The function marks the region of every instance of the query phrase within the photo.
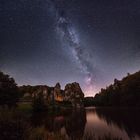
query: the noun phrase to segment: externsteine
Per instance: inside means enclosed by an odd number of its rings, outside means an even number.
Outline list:
[[[62,90],[60,85],[58,82],[54,87],[50,87],[46,85],[29,86],[23,86],[19,87],[20,89],[24,94],[24,98],[28,96],[29,96],[31,100],[32,99],[35,97],[37,97],[39,93],[42,93],[44,97],[44,98],[48,104],[50,104],[56,102],[71,102],[72,106],[75,107],[82,107],[83,105],[84,94],[81,89],[79,83],[73,82],[75,83],[70,83],[66,85],[64,90]]]

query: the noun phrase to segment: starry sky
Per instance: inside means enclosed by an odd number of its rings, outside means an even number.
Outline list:
[[[86,96],[93,96],[103,87],[105,87],[113,82],[114,78],[120,79],[129,73],[133,73],[140,70],[140,0],[0,0],[0,70],[11,75],[19,85],[28,84],[32,85],[45,84],[52,86],[59,82],[63,88],[67,83],[76,82],[80,83],[82,89]]]

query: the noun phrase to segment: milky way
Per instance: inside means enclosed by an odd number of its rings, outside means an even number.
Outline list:
[[[133,0],[102,0],[104,1],[96,0],[12,0],[0,0],[0,20],[1,18],[0,27],[0,70],[12,76],[18,85],[25,85],[23,84],[35,85],[46,84],[44,85],[54,86],[57,81],[61,83],[62,89],[68,83],[75,81],[79,83],[85,94],[85,96],[93,96],[102,89],[114,82],[114,78],[121,79],[129,73],[133,73],[140,70],[140,0],[131,1]]]
[[[75,26],[71,23],[70,19],[67,18],[66,15],[65,11],[57,7],[55,0],[51,0],[53,1],[48,1],[50,5],[50,12],[53,12],[53,15],[55,15],[56,21],[55,19],[56,25],[56,30],[61,37],[61,41],[63,45],[64,44],[64,42],[66,47],[70,47],[70,48],[72,55],[77,63],[79,67],[81,74],[82,72],[85,76],[85,81],[86,87],[85,92],[90,93],[92,93],[94,89],[93,84],[94,86],[94,76],[92,70],[92,64],[90,62],[90,54],[86,51],[83,49],[77,34],[73,26]]]

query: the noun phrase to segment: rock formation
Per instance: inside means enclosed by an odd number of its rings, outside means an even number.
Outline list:
[[[61,91],[61,87],[59,83],[58,82],[54,88],[54,97],[55,101],[61,101],[59,102],[63,101],[63,96]]]
[[[75,107],[79,107],[83,106],[84,93],[82,91],[80,87],[79,83],[73,82],[75,83],[68,84],[65,86],[64,93],[65,94],[64,99],[65,101],[69,101],[73,104],[71,105]]]
[[[73,82],[75,83],[71,83],[66,85],[64,90],[62,90],[60,84],[58,83],[54,86],[56,87],[50,87],[46,85],[30,86],[23,86],[18,88],[24,93],[25,97],[27,93],[31,95],[31,99],[32,99],[38,95],[40,93],[42,93],[44,98],[48,104],[51,104],[55,102],[64,102],[62,101],[68,102],[66,101],[71,102],[72,106],[75,107],[79,107],[83,106],[84,93],[82,91],[80,87],[79,83]]]

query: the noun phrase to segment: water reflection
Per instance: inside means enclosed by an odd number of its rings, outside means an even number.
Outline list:
[[[34,127],[40,127],[44,126],[45,130],[50,133],[60,133],[65,134],[67,139],[72,140],[74,140],[87,139],[87,135],[89,140],[100,139],[108,135],[113,138],[119,138],[123,140],[140,140],[140,110],[138,109],[127,109],[107,108],[89,108],[87,109],[69,110],[65,110],[48,114],[48,113],[43,114],[45,113],[39,114],[37,113],[32,115],[31,120],[31,125]]]
[[[67,116],[66,119],[65,123],[65,127],[67,134],[71,140],[78,140],[82,138],[84,134],[84,132],[86,121],[86,114],[85,110],[73,110],[71,114],[72,115]]]
[[[38,113],[34,113],[31,118],[31,123],[33,127],[39,127],[44,126],[47,132],[54,133],[65,133],[66,137],[72,140],[78,140],[82,138],[84,134],[84,131],[86,123],[86,114],[85,109],[78,109],[76,110],[67,110],[59,112],[52,114],[54,113],[49,114],[45,113],[39,114]],[[63,131],[65,132],[62,132]]]
[[[118,126],[121,130],[125,130],[130,138],[134,138],[137,134],[138,135],[140,136],[140,110],[138,109],[129,109],[125,108],[127,109],[110,108],[102,109],[104,108],[98,108],[100,109],[96,109],[96,112],[99,118],[105,120],[109,126],[110,125],[113,124]]]
[[[120,138],[123,140],[129,140],[133,139],[136,140],[140,140],[140,110],[138,109],[130,109],[112,108],[88,108],[86,112],[87,119],[86,130],[88,132],[94,131],[94,133],[96,136],[97,137],[104,137],[104,136],[109,134],[110,136],[110,137],[114,138],[115,137]]]

